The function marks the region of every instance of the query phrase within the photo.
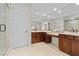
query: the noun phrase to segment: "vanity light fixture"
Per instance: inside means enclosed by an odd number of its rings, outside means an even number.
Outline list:
[[[61,10],[58,10],[58,13],[61,13]]]
[[[34,13],[37,15],[40,13],[38,12]]]
[[[52,9],[55,11],[57,11],[57,8]]]
[[[79,5],[79,3],[74,4],[77,5]]]

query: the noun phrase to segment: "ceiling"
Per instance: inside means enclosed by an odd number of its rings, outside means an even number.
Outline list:
[[[31,7],[33,19],[36,20],[44,20],[53,19],[65,17],[69,17],[74,16],[79,14],[79,5],[77,5],[74,3],[33,3]],[[53,9],[57,9],[58,10],[53,10]],[[57,12],[60,11],[59,13]]]

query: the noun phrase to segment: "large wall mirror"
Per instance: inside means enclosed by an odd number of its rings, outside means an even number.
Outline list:
[[[79,32],[79,19],[76,19],[72,20],[65,20],[64,23],[65,25],[64,26],[65,30],[70,31],[73,29],[76,30],[76,28]]]

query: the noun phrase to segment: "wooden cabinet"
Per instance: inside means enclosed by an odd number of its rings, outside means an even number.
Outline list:
[[[32,38],[32,43],[34,43],[41,42],[42,38],[42,34],[41,36],[40,32],[32,32],[32,36],[31,34]]]
[[[72,40],[72,55],[77,56],[79,56],[79,36],[75,36],[75,40]]]
[[[51,36],[47,35],[47,33],[45,32],[32,32],[32,36],[31,34],[32,38],[32,43],[43,42],[47,43],[51,43]]]
[[[69,47],[70,44],[70,41],[67,39],[65,35],[59,35],[59,49],[64,52],[69,54],[70,50],[69,52],[70,45]]]
[[[60,34],[59,37],[59,49],[64,52],[70,55],[75,56],[79,56],[79,36],[68,35]]]
[[[51,43],[52,37],[45,32],[43,34],[43,39],[45,40],[42,40],[46,43]]]

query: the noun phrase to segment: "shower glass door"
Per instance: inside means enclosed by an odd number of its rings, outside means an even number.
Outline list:
[[[7,32],[6,28],[7,22],[7,9],[5,4],[1,3],[0,4],[0,56],[6,55],[5,54],[8,47],[7,38]],[[5,26],[4,27],[4,25],[5,25]]]

